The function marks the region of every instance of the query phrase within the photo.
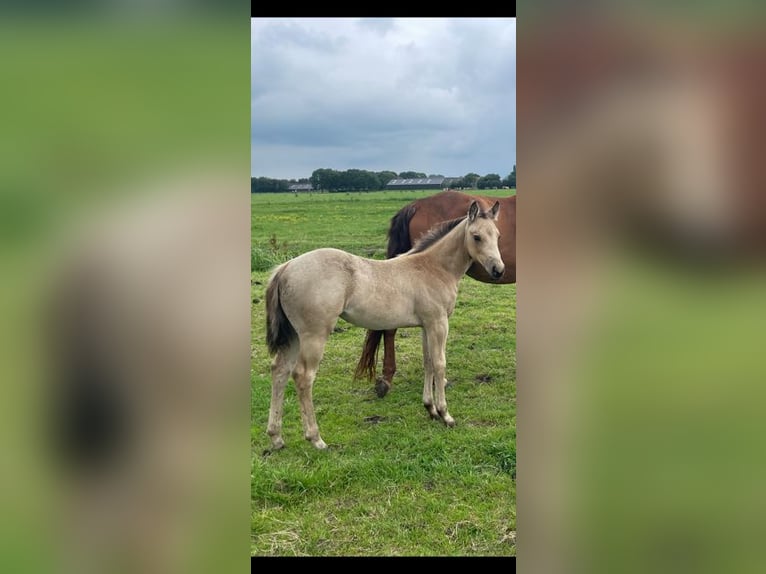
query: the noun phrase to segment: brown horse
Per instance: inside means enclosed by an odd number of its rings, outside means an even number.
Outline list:
[[[413,202],[402,208],[391,220],[388,236],[387,258],[392,258],[410,250],[415,242],[437,224],[459,217],[465,213],[472,201],[477,201],[483,210],[489,209],[498,198],[474,195],[453,191],[445,191]],[[466,274],[479,281],[487,283],[516,283],[516,195],[498,199],[501,207],[498,218],[497,226],[501,234],[498,245],[506,270],[500,279],[493,278],[482,266],[473,263]],[[382,398],[390,389],[393,377],[396,371],[395,340],[396,329],[383,331],[368,331],[362,356],[357,367],[357,375],[367,375],[371,380],[375,378],[377,351],[382,337],[384,340],[383,377],[377,380],[375,386],[377,395]]]

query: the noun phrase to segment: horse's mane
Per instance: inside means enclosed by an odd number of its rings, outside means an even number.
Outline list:
[[[462,216],[462,217],[440,223],[434,226],[417,240],[413,248],[407,253],[412,254],[422,252],[446,235],[468,216]]]

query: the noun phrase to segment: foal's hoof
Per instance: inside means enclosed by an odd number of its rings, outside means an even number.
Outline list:
[[[272,438],[272,446],[271,451],[276,451],[282,449],[285,445],[284,440],[280,437],[275,437],[277,438]]]
[[[390,382],[389,382],[382,378],[378,378],[375,384],[375,391],[378,397],[383,398],[389,391],[391,386]]]
[[[455,421],[449,413],[445,410],[441,411],[437,409],[441,419],[447,427],[455,427]]]
[[[433,405],[424,404],[424,406],[432,420],[441,420],[440,416]]]
[[[311,443],[314,447],[321,450],[327,448],[327,445],[317,433],[315,436],[309,435],[304,438]]]

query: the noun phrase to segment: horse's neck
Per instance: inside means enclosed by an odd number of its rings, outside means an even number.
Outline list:
[[[430,248],[424,254],[447,271],[458,280],[466,273],[472,262],[465,245],[465,228],[467,224],[467,219],[460,223],[446,235],[438,241]]]

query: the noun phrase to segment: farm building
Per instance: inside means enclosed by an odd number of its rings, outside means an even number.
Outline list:
[[[457,178],[436,177],[436,178],[403,179],[397,178],[390,180],[386,185],[386,189],[444,189],[449,187]]]
[[[313,190],[312,184],[309,183],[305,184],[291,184],[288,189],[294,193],[301,192],[309,192]]]

